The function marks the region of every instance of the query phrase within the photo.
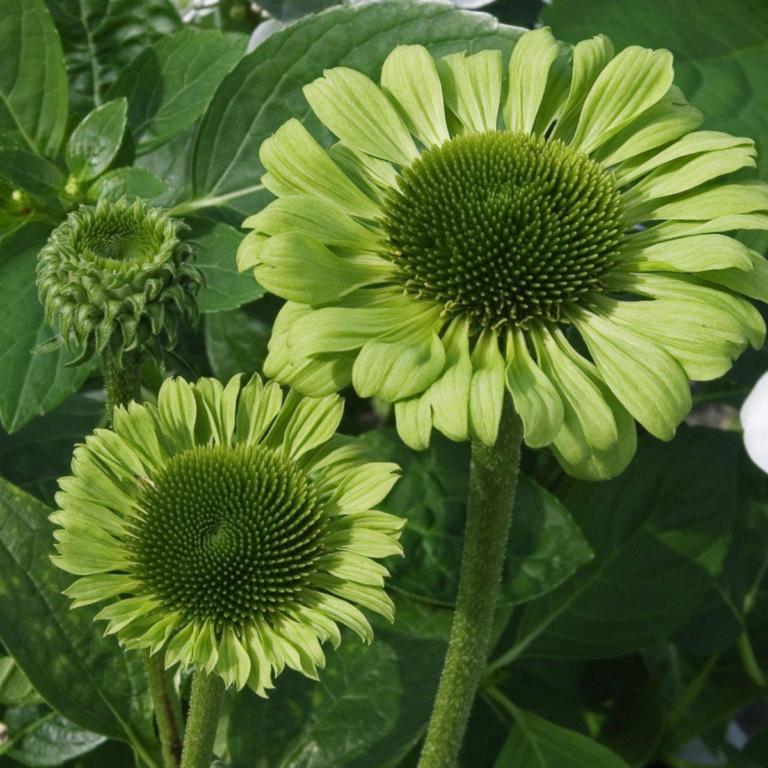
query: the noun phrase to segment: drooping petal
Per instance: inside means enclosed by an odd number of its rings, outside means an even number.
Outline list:
[[[429,445],[432,427],[431,388],[427,393],[396,402],[394,407],[396,420],[396,426],[398,434],[405,444],[415,450],[425,450]]]
[[[752,270],[753,265],[748,248],[733,238],[718,234],[704,234],[657,242],[642,248],[625,248],[623,256],[628,264],[626,268],[636,271],[680,272],[685,273],[719,269]]]
[[[496,129],[502,88],[501,57],[500,51],[483,51],[469,56],[462,52],[441,58],[437,62],[446,104],[464,127],[469,131],[478,133]]]
[[[475,344],[471,357],[473,372],[470,388],[469,409],[469,426],[471,435],[488,446],[496,443],[503,405],[505,386],[505,362],[500,350],[497,334],[493,331],[486,329],[481,334]]]

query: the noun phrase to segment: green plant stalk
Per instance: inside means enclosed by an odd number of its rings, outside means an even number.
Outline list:
[[[224,682],[220,676],[207,674],[202,668],[195,673],[193,680],[191,699],[181,763],[181,768],[209,768],[218,726],[220,712],[224,694]]]
[[[145,665],[161,746],[164,768],[178,768],[181,754],[183,723],[180,703],[175,690],[165,671],[161,655],[150,656],[148,653],[145,658]],[[102,355],[101,362],[110,423],[115,406],[126,405],[133,400],[139,401],[141,390],[141,359],[140,352],[124,352],[120,365],[108,351]]]
[[[492,448],[473,441],[471,462],[467,517],[458,596],[447,653],[427,734],[418,768],[455,768],[475,696],[487,662],[516,490],[522,434],[522,425],[512,406],[511,399],[506,394],[497,442]]]

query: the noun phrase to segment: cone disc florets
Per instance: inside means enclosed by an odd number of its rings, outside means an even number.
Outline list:
[[[44,306],[47,323],[58,330],[61,339],[77,356],[77,362],[82,362],[94,355],[108,351],[119,361],[123,352],[146,348],[157,355],[161,347],[169,348],[175,345],[179,320],[192,324],[198,315],[195,298],[203,278],[193,263],[191,249],[178,238],[184,224],[139,200],[132,203],[123,200],[115,203],[101,201],[95,207],[82,206],[54,231],[38,257],[37,280],[40,299]]]
[[[214,379],[202,379],[191,385],[180,379],[164,381],[155,404],[115,408],[113,430],[98,429],[75,451],[71,477],[61,479],[55,515],[58,566],[79,577],[66,591],[76,606],[107,602],[98,615],[125,647],[165,653],[165,664],[196,665],[221,675],[228,684],[251,687],[262,696],[286,665],[314,678],[324,663],[322,642],[340,643],[339,625],[345,625],[370,642],[372,630],[360,607],[393,618],[393,606],[383,588],[387,570],[375,560],[402,552],[398,541],[403,520],[375,509],[396,481],[397,465],[368,461],[362,443],[335,435],[343,407],[339,396],[305,400],[291,392],[284,401],[280,387],[255,377],[242,388],[239,375],[224,386]]]
[[[452,313],[467,313],[483,327],[519,326],[534,318],[559,320],[562,305],[582,299],[602,286],[601,278],[611,269],[624,228],[621,197],[612,180],[596,162],[559,142],[520,133],[493,131],[488,133],[463,135],[429,149],[399,175],[397,188],[389,194],[384,219],[393,258],[400,270],[403,283],[410,293],[442,303]]]

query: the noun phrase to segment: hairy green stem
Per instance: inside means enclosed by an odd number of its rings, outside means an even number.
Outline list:
[[[467,516],[458,596],[447,653],[428,731],[418,768],[455,768],[474,699],[487,662],[516,489],[522,432],[522,425],[513,408],[510,398],[506,395],[497,443],[491,447],[473,441]]]
[[[116,406],[127,405],[131,400],[140,400],[140,373],[141,363],[140,352],[125,352],[120,364],[108,350],[101,358],[101,366],[110,422],[112,421],[112,412]]]
[[[162,657],[158,655],[152,657],[147,654],[145,658],[145,665],[161,747],[164,768],[178,768],[181,754],[183,723],[180,702],[172,682],[164,669]],[[124,352],[120,364],[109,351],[102,355],[101,362],[110,423],[115,406],[126,405],[133,400],[140,400],[141,386],[141,357],[139,352]]]
[[[195,674],[193,679],[190,709],[187,720],[187,725],[181,764],[181,768],[209,768],[213,750],[224,693],[224,682],[220,676],[208,674],[201,668]]]

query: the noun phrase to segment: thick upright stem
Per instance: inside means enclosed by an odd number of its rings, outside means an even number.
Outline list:
[[[493,447],[473,442],[467,516],[458,597],[447,653],[428,731],[418,768],[455,768],[472,706],[488,656],[517,483],[522,426],[507,395],[503,411],[498,440]]]
[[[159,654],[151,657],[147,654],[145,664],[161,746],[164,768],[178,768],[181,754],[183,723],[180,703],[175,690],[164,669],[162,658]],[[140,400],[141,386],[141,359],[140,352],[124,352],[120,364],[109,352],[103,353],[101,362],[110,423],[115,406],[127,405],[131,400]]]
[[[224,684],[221,676],[208,674],[200,668],[195,674],[193,681],[190,708],[187,720],[187,726],[182,757],[181,768],[209,768],[213,750],[224,693]]]

